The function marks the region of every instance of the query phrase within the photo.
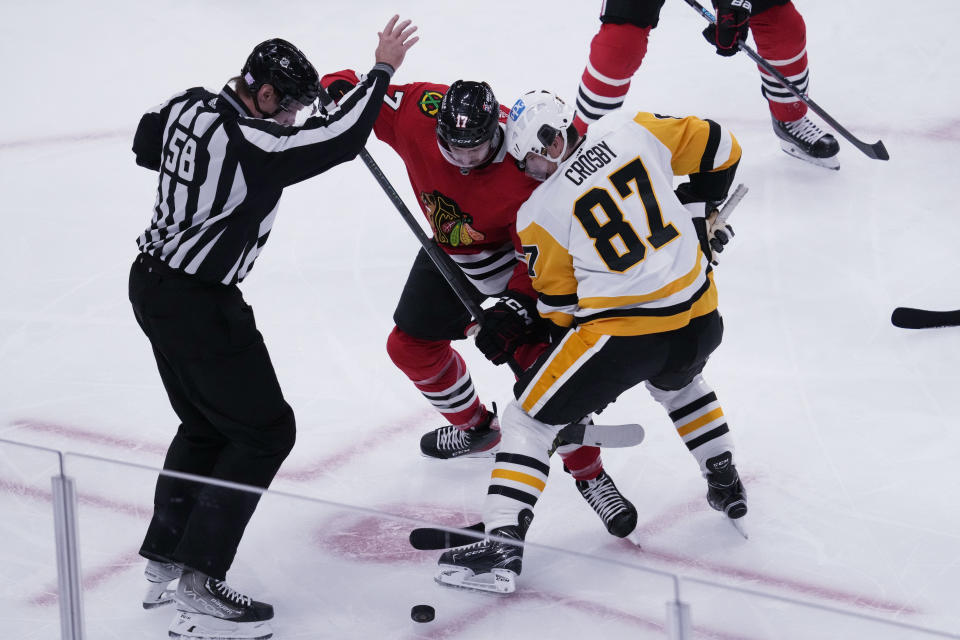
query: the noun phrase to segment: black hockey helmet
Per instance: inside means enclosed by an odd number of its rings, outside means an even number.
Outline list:
[[[287,111],[296,110],[294,101],[304,106],[310,106],[316,99],[320,90],[319,77],[314,67],[300,50],[288,41],[278,38],[273,38],[257,45],[248,57],[241,72],[241,77],[255,100],[259,89],[265,84],[271,84],[278,93],[280,108]],[[273,114],[263,114],[269,117],[275,114],[276,110]],[[256,107],[262,111],[258,102]]]
[[[449,87],[442,100],[437,119],[436,134],[441,152],[448,161],[463,168],[468,168],[482,164],[489,160],[496,151],[501,136],[499,124],[500,108],[490,86],[484,82],[457,80]],[[460,153],[465,150],[488,151],[486,155],[477,161],[477,154]]]

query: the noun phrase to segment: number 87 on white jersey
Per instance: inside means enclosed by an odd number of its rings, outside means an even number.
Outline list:
[[[687,209],[674,194],[674,176],[691,175],[687,192],[701,202],[722,200],[732,182],[742,152],[734,136],[714,122],[693,117],[673,118],[641,112],[631,117],[618,113],[607,116],[591,126],[584,141],[532,195],[518,212],[517,226],[533,284],[539,295],[539,312],[560,326],[587,325],[596,332],[611,335],[640,335],[675,330],[717,308],[717,294],[709,264],[696,229],[703,219],[703,204]]]

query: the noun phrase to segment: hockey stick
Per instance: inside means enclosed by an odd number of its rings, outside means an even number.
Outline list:
[[[715,219],[710,225],[719,229],[724,226],[733,211],[749,190],[743,183],[739,183],[733,192],[722,205]]]
[[[470,294],[470,285],[466,282],[465,277],[449,256],[426,234],[374,159],[364,147],[359,154],[361,159],[402,217],[434,264],[470,314],[479,323],[483,316],[483,310]],[[562,428],[560,434],[566,442],[588,446],[625,447],[638,444],[643,440],[645,433],[641,425],[637,424],[615,425],[582,425],[575,423]],[[513,372],[518,378],[524,371],[512,356],[506,361]],[[333,102],[326,90],[321,87],[320,99],[325,106]]]
[[[645,431],[640,424],[632,423],[616,425],[596,424],[592,423],[586,424],[578,422],[567,425],[560,430],[557,436],[562,442],[577,443],[589,446],[612,448],[630,447],[640,444],[645,436]]]
[[[740,183],[719,209],[710,213],[707,218],[707,226],[708,240],[712,242],[716,231],[724,228],[733,211],[749,190],[744,184]],[[718,266],[718,261],[715,256],[711,261],[711,265]],[[732,227],[730,231],[732,235]]]
[[[365,148],[360,153],[361,158],[417,238],[429,256],[471,315],[478,320],[482,318],[482,309],[470,295],[462,274],[452,261],[431,238],[427,236],[381,169]],[[638,444],[644,439],[644,430],[640,424],[612,425],[588,425],[572,424],[563,428],[559,434],[568,442],[590,446],[625,447]],[[523,371],[519,364],[512,358],[507,361],[512,371],[519,377]]]
[[[484,522],[480,522],[458,529],[446,529],[438,527],[422,527],[413,529],[409,535],[409,541],[412,547],[419,550],[434,550],[445,549],[467,545],[483,539],[484,529]]]
[[[452,259],[426,234],[374,159],[364,146],[359,153],[361,159],[408,226],[440,273],[476,322],[480,323],[483,316],[483,310],[470,293],[470,286],[466,281],[461,271],[453,263]],[[511,356],[506,363],[518,378],[524,371]],[[322,86],[319,94],[322,105],[329,105],[334,101]]]
[[[461,272],[447,255],[424,231],[407,207],[379,166],[365,148],[360,151],[360,158],[396,208],[436,267],[469,313],[479,322],[483,316],[483,310],[470,294],[469,286]],[[508,362],[511,369],[518,377],[522,372],[522,368],[511,358]]]
[[[956,326],[960,326],[960,310],[944,311],[936,311],[904,307],[896,307],[891,316],[891,321],[893,325],[901,328],[912,329],[937,328]]]
[[[889,155],[882,141],[871,144],[861,141],[841,125],[815,102],[800,90],[774,67],[743,42],[739,42],[739,49],[745,53],[756,63],[772,75],[791,93],[806,104],[835,130],[859,150],[872,159],[889,160]],[[691,7],[698,12],[711,23],[716,24],[716,17],[696,0],[683,0]]]

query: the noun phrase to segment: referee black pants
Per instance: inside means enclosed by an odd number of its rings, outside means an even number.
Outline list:
[[[129,295],[137,321],[151,343],[158,369],[172,407],[181,423],[165,457],[164,469],[267,488],[296,441],[293,411],[284,399],[263,339],[256,327],[253,312],[236,286],[204,283],[141,253],[130,268]],[[161,476],[156,485],[153,516],[140,551],[148,560],[175,561],[219,579],[225,579],[246,526],[258,503],[259,494]]]

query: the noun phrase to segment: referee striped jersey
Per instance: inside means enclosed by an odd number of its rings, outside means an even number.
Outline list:
[[[306,120],[302,126],[283,126],[271,120],[253,117],[229,84],[217,95],[203,88],[192,88],[173,97],[142,116],[132,147],[139,165],[159,171],[159,182],[152,221],[137,241],[140,251],[204,281],[232,284],[242,281],[252,268],[272,228],[283,188],[317,175],[338,164],[355,158],[364,146],[377,117],[393,70],[388,65],[378,64],[337,105]]]

